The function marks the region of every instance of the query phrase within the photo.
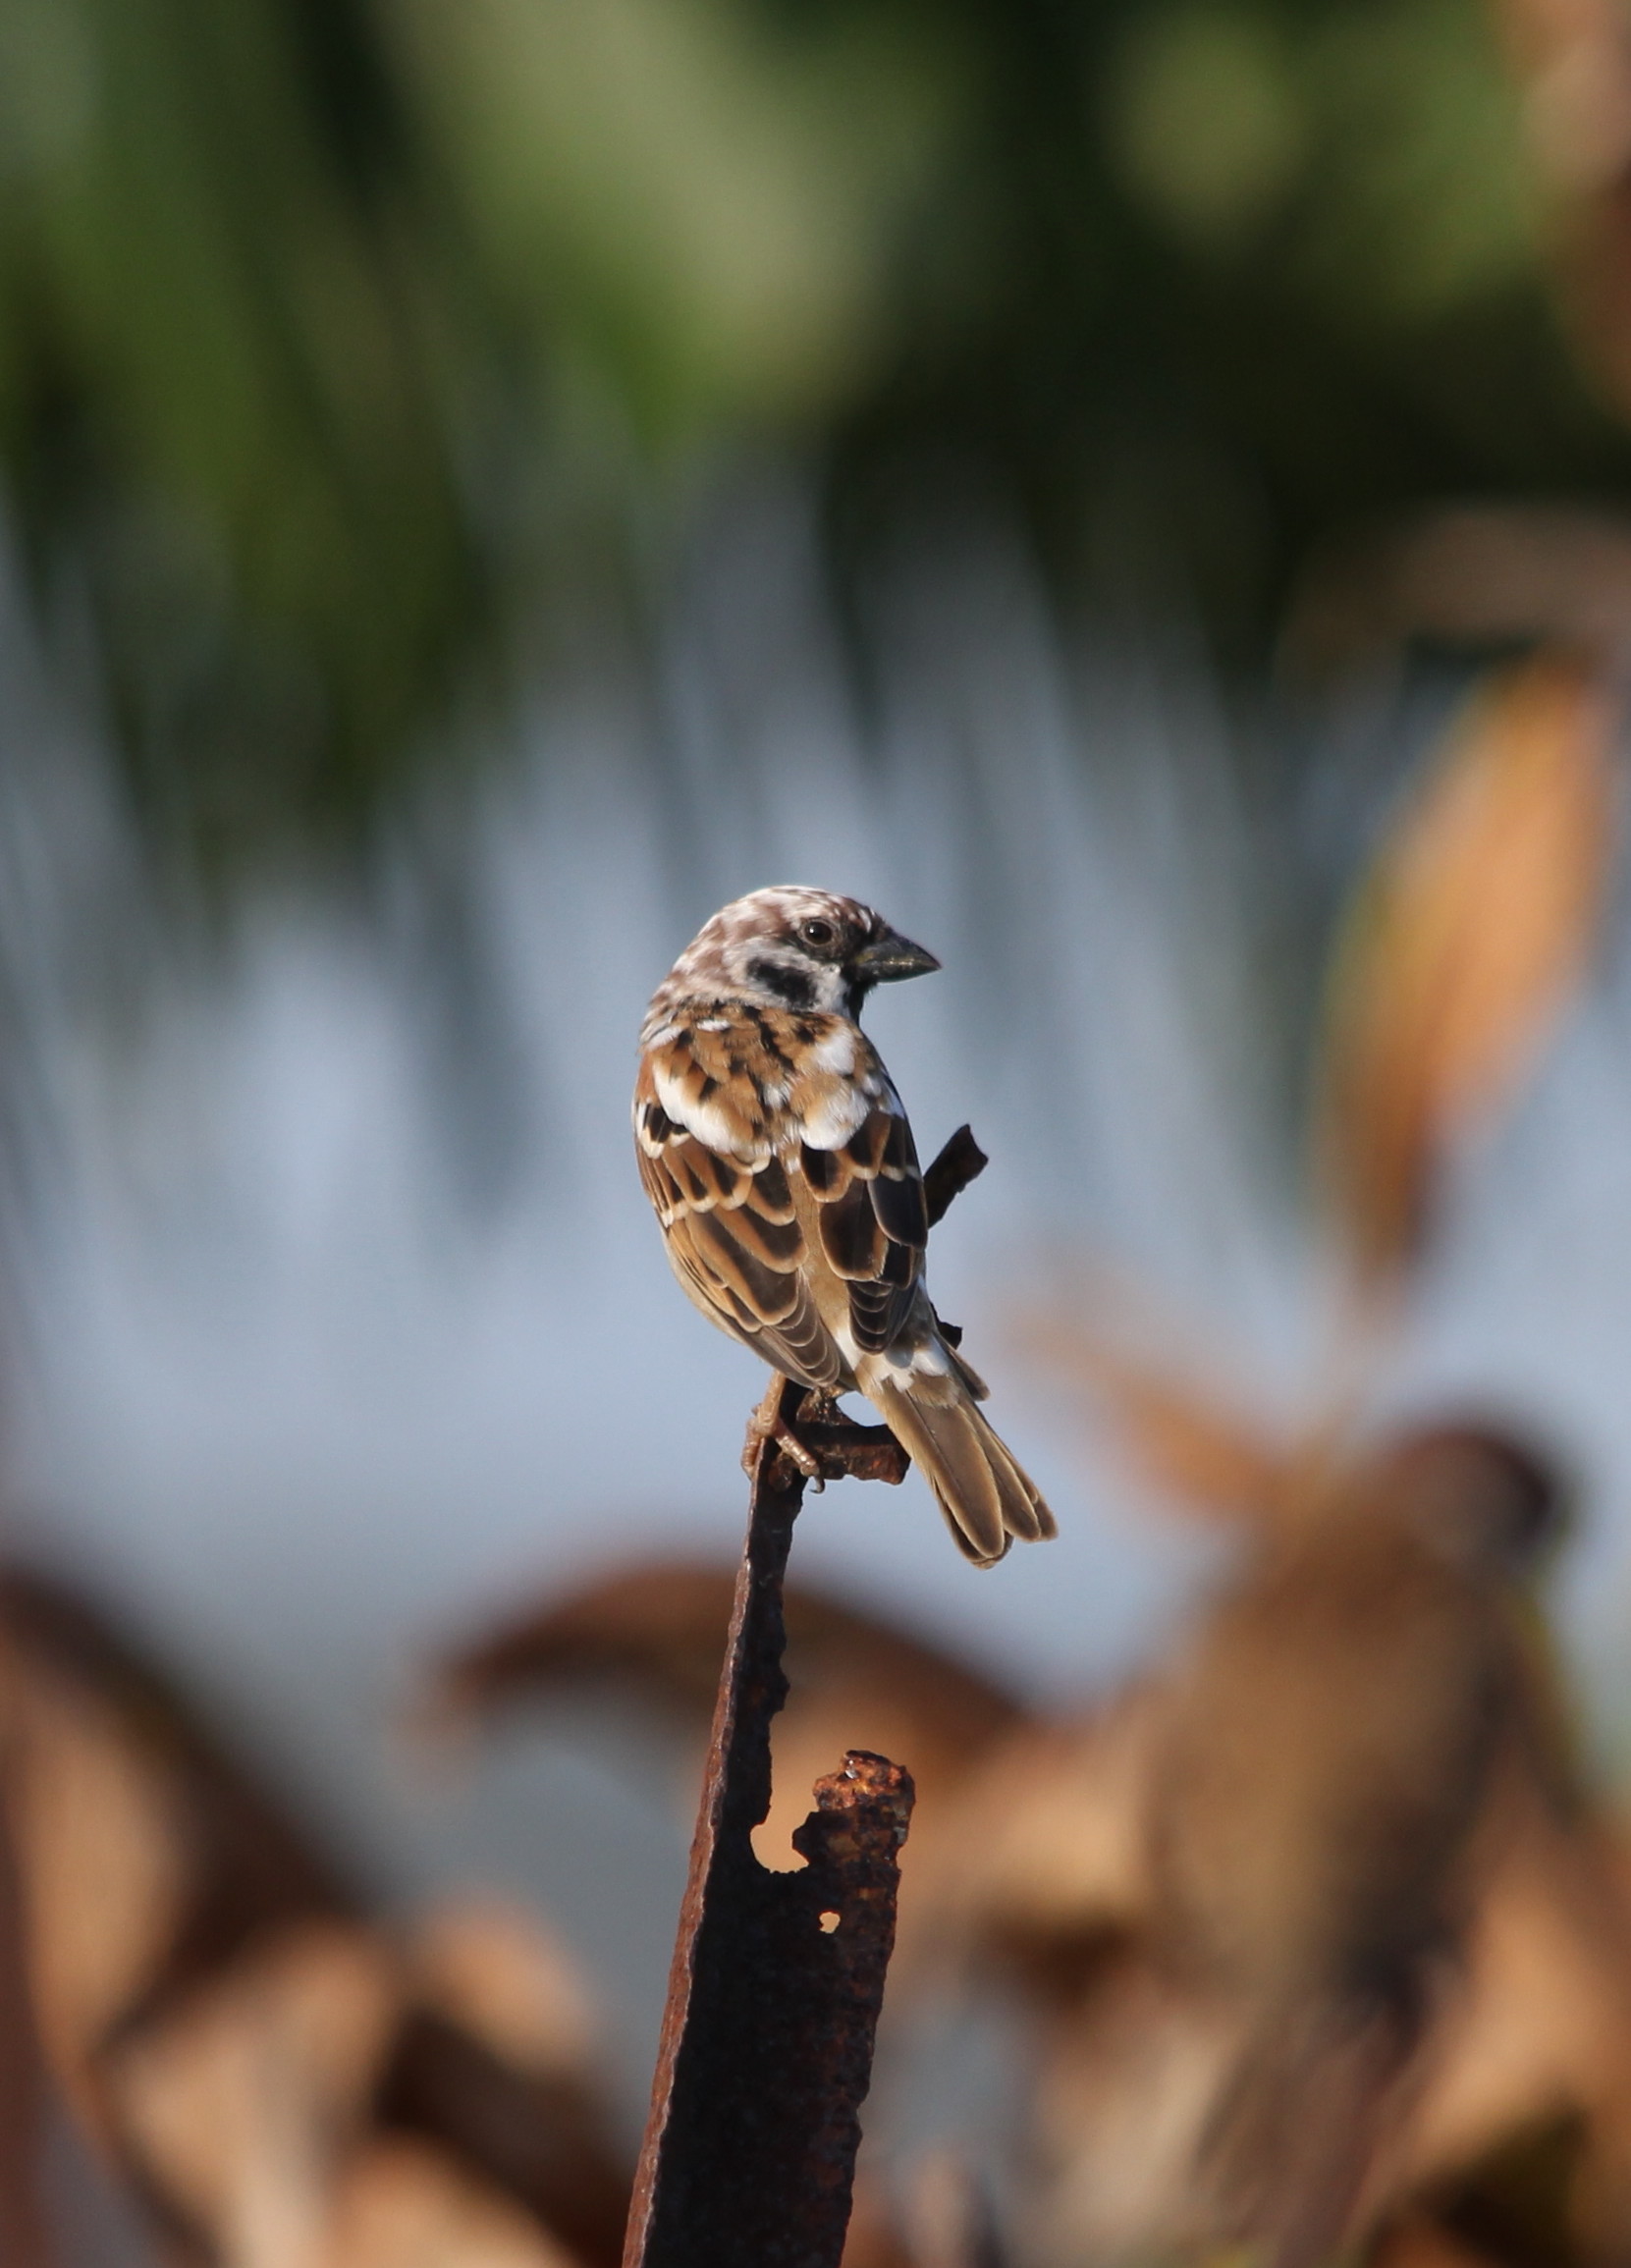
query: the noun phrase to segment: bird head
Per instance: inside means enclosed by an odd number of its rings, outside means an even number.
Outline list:
[[[797,885],[762,889],[725,907],[710,920],[678,962],[673,975],[688,990],[727,993],[782,1008],[856,1016],[868,992],[878,983],[898,981],[940,968],[936,956],[896,932],[880,914],[853,899]]]

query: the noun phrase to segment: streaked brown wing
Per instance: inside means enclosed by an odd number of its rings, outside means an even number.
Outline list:
[[[650,1089],[649,1074],[643,1067],[633,1115],[640,1174],[663,1228],[672,1265],[702,1311],[787,1376],[814,1388],[836,1388],[845,1375],[843,1359],[821,1318],[802,1269],[807,1251],[783,1165],[772,1156],[756,1163],[719,1155],[668,1117]]]
[[[802,1147],[799,1161],[817,1206],[817,1223],[823,1254],[834,1272],[847,1283],[851,1328],[860,1352],[881,1352],[895,1340],[906,1322],[914,1300],[928,1235],[928,1217],[922,1178],[908,1120],[887,1085],[885,1096],[843,1147],[832,1151]]]

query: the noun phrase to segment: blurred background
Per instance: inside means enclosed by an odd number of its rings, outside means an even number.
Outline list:
[[[679,1298],[631,1165],[625,1105],[644,999],[710,911],[766,881],[804,880],[873,901],[946,967],[869,1013],[927,1155],[967,1118],[994,1164],[936,1235],[933,1276],[1062,1534],[978,1577],[950,1551],[925,1489],[835,1488],[800,1523],[809,1720],[788,1720],[788,1822],[847,1743],[919,1765],[925,1796],[853,2257],[929,2268],[1212,2257],[1227,2241],[1286,2268],[1360,2237],[1391,2261],[1631,2259],[1631,2051],[1523,2032],[1535,2009],[1574,2008],[1631,2015],[1631,1906],[1615,1828],[1631,1745],[1631,936],[1616,841],[1631,589],[1631,18],[1607,0],[0,0],[0,1427],[13,1839],[44,2062],[51,2229],[64,2262],[500,2268],[612,2258],[683,1875],[700,1729],[745,1501],[736,1453],[762,1376]],[[1196,1905],[1177,1858],[1237,1772],[1248,1794],[1307,1787],[1261,1839],[1322,1883],[1254,1923]],[[1290,2088],[1351,2137],[1352,2164],[1276,2157]],[[1563,1537],[1535,1571],[1503,1524],[1514,1472]],[[1249,1758],[1195,1743],[1237,1672]],[[1341,1556],[1359,1529],[1399,1542],[1375,1598]],[[1116,2134],[1169,2137],[1111,2209]],[[1444,1471],[1408,1453],[1451,1425],[1484,1447]],[[1275,1647],[1324,1615],[1338,1637],[1301,1667]],[[957,1837],[1013,1855],[969,1886]],[[1290,1693],[1318,1759],[1279,1756]]]

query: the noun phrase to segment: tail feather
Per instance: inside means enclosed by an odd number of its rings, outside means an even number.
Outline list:
[[[1040,1540],[1058,1533],[1054,1519],[1041,1495],[962,1386],[962,1380],[934,1379],[943,1399],[910,1392],[891,1381],[880,1381],[868,1394],[927,1481],[961,1550],[976,1565],[989,1566],[1004,1557],[1013,1539]]]

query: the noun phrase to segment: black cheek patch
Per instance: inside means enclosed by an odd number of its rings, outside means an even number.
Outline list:
[[[797,968],[766,959],[757,959],[748,964],[747,974],[750,980],[794,1009],[807,1009],[815,1005],[815,986],[810,976]]]

